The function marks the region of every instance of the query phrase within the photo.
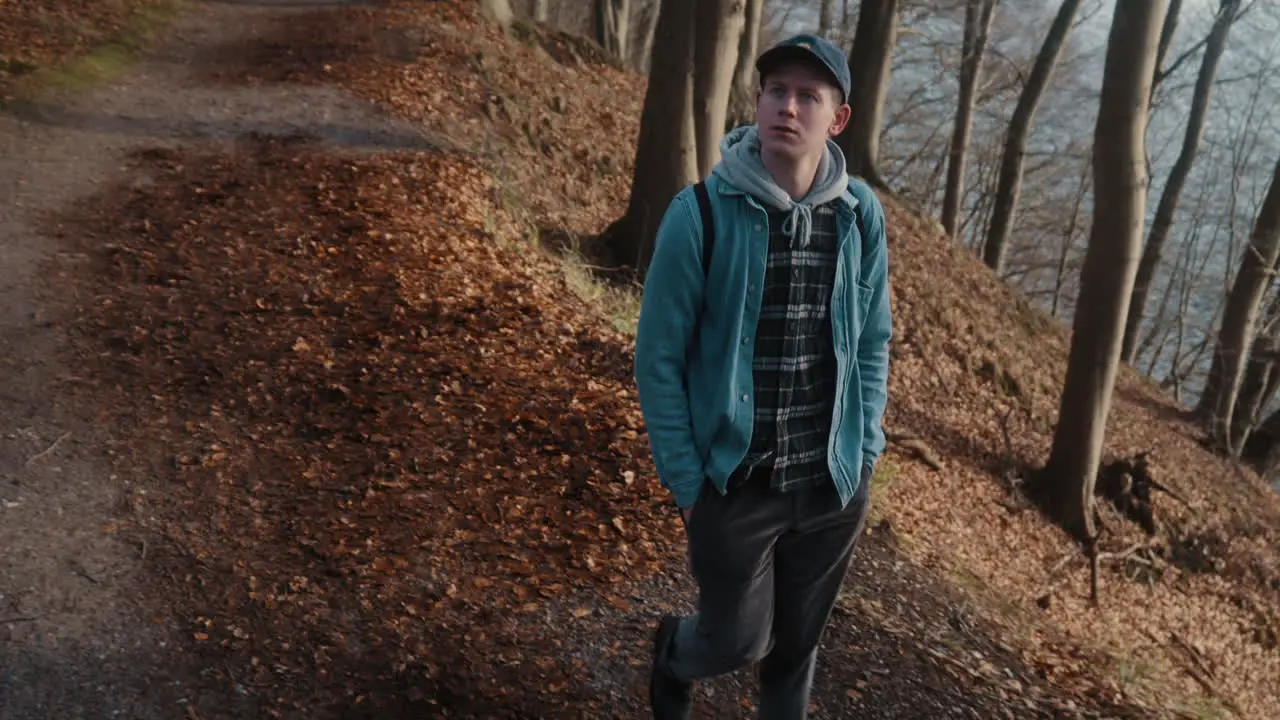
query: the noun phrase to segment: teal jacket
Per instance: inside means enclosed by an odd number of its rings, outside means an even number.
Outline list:
[[[635,350],[635,375],[656,471],[681,508],[693,505],[707,479],[723,495],[729,478],[748,452],[753,426],[753,338],[759,316],[768,249],[768,218],[763,205],[713,176],[706,181],[712,204],[716,239],[705,282],[702,264],[702,224],[692,187],[682,189],[669,206],[660,225],[645,282]],[[866,184],[852,178],[847,191],[836,204],[840,242],[831,311],[834,348],[837,361],[836,395],[829,447],[829,466],[842,503],[847,504],[859,487],[861,467],[873,467],[885,444],[882,421],[887,396],[888,348],[891,332],[884,212],[878,199]]]

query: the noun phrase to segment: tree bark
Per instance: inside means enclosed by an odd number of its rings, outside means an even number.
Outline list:
[[[962,55],[959,77],[959,99],[948,161],[947,177],[941,221],[948,237],[955,238],[964,191],[967,151],[977,88],[996,0],[967,0]]]
[[[849,57],[849,67],[851,75],[851,101],[852,113],[850,121],[837,140],[848,161],[848,173],[861,177],[876,186],[884,186],[878,170],[879,144],[884,105],[888,90],[892,59],[897,37],[898,0],[863,0],[860,7],[857,29]]]
[[[706,177],[720,158],[719,144],[724,134],[729,100],[744,22],[745,0],[697,0],[694,63],[694,117],[696,132],[699,177]]]
[[[632,189],[626,214],[603,232],[603,238],[618,260],[644,273],[652,254],[656,230],[672,198],[681,189],[697,179],[697,161],[692,107],[693,77],[693,4],[684,2],[663,2],[659,11],[657,35],[662,41],[653,56],[652,67],[642,112]]]
[[[1062,526],[1083,541],[1092,542],[1097,536],[1093,515],[1094,487],[1117,368],[1127,304],[1135,274],[1137,251],[1141,245],[1146,193],[1144,132],[1159,33],[1165,10],[1165,0],[1117,3],[1108,44],[1093,153],[1095,198],[1094,216],[1082,274],[1067,372],[1053,445],[1045,473]]]
[[[614,58],[623,63],[627,61],[630,32],[630,0],[596,0],[597,39],[600,45]]]
[[[821,0],[819,20],[819,25],[817,34],[821,37],[830,38],[830,33],[834,26],[835,14],[835,0]]]
[[[747,0],[744,28],[740,39],[726,126],[726,131],[743,124],[749,124],[754,121],[756,100],[755,61],[759,52],[759,36],[763,16],[764,0]]]
[[[1179,23],[1183,0],[1170,0],[1169,6],[1163,25],[1157,53],[1151,92],[1153,103],[1156,94],[1165,77],[1164,68],[1168,52]]]
[[[1218,16],[1210,32],[1194,89],[1191,107],[1181,149],[1162,192],[1160,200],[1139,265],[1129,309],[1122,349],[1122,361],[1129,364],[1133,362],[1152,281],[1161,259],[1163,249],[1173,225],[1181,194],[1196,158],[1206,122],[1208,109],[1219,63],[1240,5],[1240,0],[1222,0]]]
[[[638,55],[634,58],[634,64],[637,71],[643,74],[649,74],[661,2],[659,0],[652,0],[644,9],[640,19],[643,24],[642,40]]]
[[[1024,158],[1028,140],[1036,111],[1072,26],[1081,0],[1063,0],[1055,18],[1037,56],[1031,73],[1020,95],[1006,136],[992,217],[983,251],[983,261],[998,274],[1003,272],[1007,244],[1012,228],[1021,188]]]
[[[1211,437],[1231,452],[1238,452],[1238,448],[1232,448],[1228,434],[1244,370],[1248,357],[1259,309],[1280,253],[1280,161],[1274,169],[1271,183],[1255,223],[1250,240],[1228,297],[1209,376],[1196,411],[1207,424]]]
[[[508,0],[479,0],[479,6],[482,13],[487,17],[505,28],[515,19]]]
[[[1274,294],[1265,314],[1264,326],[1254,341],[1234,412],[1232,422],[1231,446],[1242,452],[1251,434],[1260,424],[1263,413],[1280,385],[1280,375],[1277,371],[1277,361],[1280,357],[1280,294]]]

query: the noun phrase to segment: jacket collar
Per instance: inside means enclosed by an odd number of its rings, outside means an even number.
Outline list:
[[[705,180],[709,189],[714,190],[717,194],[729,196],[745,196],[752,204],[759,205],[756,201],[743,191],[723,181],[717,176],[713,174]],[[859,201],[847,187],[839,198],[839,210],[852,213],[859,206]]]

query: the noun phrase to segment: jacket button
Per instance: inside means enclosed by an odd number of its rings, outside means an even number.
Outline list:
[[[756,232],[759,232],[763,230],[763,226],[759,224],[756,224],[754,228]]]
[[[741,344],[745,346],[749,343],[749,339],[750,339],[748,336],[744,336],[741,341]]]
[[[748,293],[752,293],[756,290],[754,284],[749,284],[747,289]]]
[[[748,401],[748,395],[744,394],[743,396],[742,394],[742,402],[744,402],[744,403]]]

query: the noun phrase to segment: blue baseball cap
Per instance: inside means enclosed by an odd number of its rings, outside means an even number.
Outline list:
[[[842,102],[847,102],[851,91],[851,78],[846,55],[838,46],[826,39],[812,34],[801,34],[782,41],[763,53],[757,60],[756,65],[762,83],[767,74],[783,62],[798,60],[817,64],[827,72],[833,82],[842,92]]]

